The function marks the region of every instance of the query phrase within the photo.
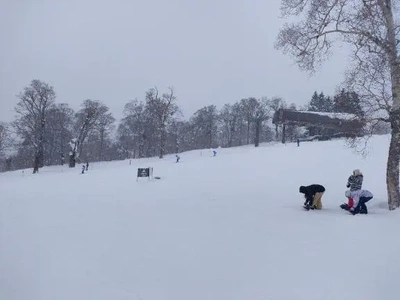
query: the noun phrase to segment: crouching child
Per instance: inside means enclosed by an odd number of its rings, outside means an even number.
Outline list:
[[[318,209],[318,210],[322,209],[322,196],[325,191],[325,187],[321,185],[317,184],[311,184],[313,185],[305,186],[300,186],[299,191],[299,192],[304,194],[305,199],[306,199],[304,203],[304,208],[308,210],[311,209]]]
[[[349,190],[345,192],[345,196],[349,199],[349,201],[346,208],[346,204],[344,204],[340,207],[346,210],[347,210],[354,215],[359,214],[368,214],[368,210],[366,204],[369,201],[373,198],[373,194],[369,191],[367,190],[363,190],[349,191]]]

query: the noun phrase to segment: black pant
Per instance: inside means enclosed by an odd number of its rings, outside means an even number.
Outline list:
[[[366,203],[374,197],[360,197],[358,204],[355,208],[354,210],[354,214],[359,214],[357,213],[363,214],[367,214],[368,212],[368,211],[367,207],[365,203]]]

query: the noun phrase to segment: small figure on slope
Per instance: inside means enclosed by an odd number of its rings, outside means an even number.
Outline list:
[[[299,191],[301,193],[303,193],[306,200],[304,203],[304,208],[308,210],[311,209],[318,209],[318,210],[322,209],[322,196],[325,191],[325,187],[319,184],[311,184],[313,185],[305,186],[300,186]]]
[[[347,210],[354,215],[357,214],[368,214],[368,210],[366,204],[369,201],[373,198],[373,194],[370,191],[366,190],[357,190],[355,191],[347,191],[346,190],[345,195],[349,200],[348,204],[343,204],[342,203],[341,208]]]
[[[180,159],[180,156],[178,155],[176,155],[176,163],[178,163]]]

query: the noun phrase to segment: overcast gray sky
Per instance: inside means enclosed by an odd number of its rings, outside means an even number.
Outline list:
[[[100,100],[110,107],[115,117],[120,118],[125,103],[134,98],[143,99],[146,90],[154,86],[164,92],[169,85],[174,87],[180,105],[186,117],[205,105],[215,104],[219,108],[226,103],[233,103],[245,97],[282,96],[287,102],[302,105],[308,102],[314,90],[333,93],[336,85],[342,80],[345,62],[341,55],[334,56],[314,78],[300,71],[290,58],[274,49],[277,33],[284,21],[280,17],[280,0],[55,0],[0,0],[0,121],[11,121],[15,116],[13,108],[17,101],[16,95],[33,79],[39,79],[54,85],[58,103],[67,102],[76,111],[84,99]]]

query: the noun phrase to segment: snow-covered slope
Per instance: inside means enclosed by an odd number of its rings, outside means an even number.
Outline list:
[[[149,159],[92,164],[87,174],[79,175],[81,168],[71,169],[59,166],[45,168],[37,175],[19,171],[0,174],[0,300],[126,300],[130,299],[145,300],[262,300],[394,300],[400,298],[397,284],[400,277],[400,213],[387,211],[385,180],[385,169],[389,136],[379,136],[371,139],[369,156],[365,159],[356,155],[340,141],[302,143],[299,148],[294,144],[270,144],[255,148],[250,146],[219,150],[215,158],[210,150],[194,151],[181,154],[181,163],[175,164],[173,156]],[[376,196],[369,204],[370,215],[351,216],[338,206],[346,200],[344,194],[347,179],[354,168],[360,168],[365,177],[363,186]],[[301,206],[305,200],[298,191],[299,185],[321,183],[328,189],[322,199],[324,207],[322,211],[304,211]],[[136,179],[137,167],[154,167],[154,176],[160,176],[161,180]]]

